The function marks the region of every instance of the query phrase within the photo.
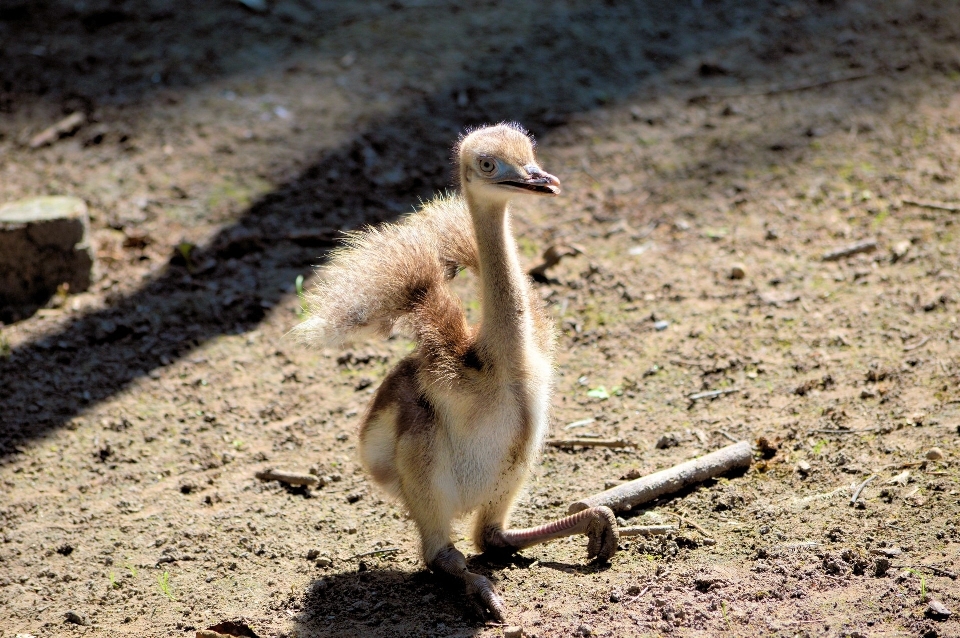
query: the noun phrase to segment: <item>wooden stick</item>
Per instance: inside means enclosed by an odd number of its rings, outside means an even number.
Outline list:
[[[580,438],[574,438],[572,439],[552,439],[547,441],[546,444],[555,447],[587,446],[592,447],[601,447],[616,448],[633,447],[634,444],[628,441],[620,439],[602,439]]]
[[[733,469],[749,467],[752,460],[752,450],[749,442],[744,441],[720,449],[704,456],[620,485],[600,493],[586,497],[570,505],[567,511],[571,514],[592,507],[607,506],[616,511],[627,511],[640,504],[652,501],[663,495],[674,493],[684,488],[725,473]]]
[[[878,475],[874,474],[862,482],[856,489],[851,499],[850,504],[855,506],[862,492],[869,483],[878,478]]]
[[[731,388],[729,389],[724,389],[701,392],[687,395],[688,399],[693,402],[703,399],[719,397],[728,394],[739,392],[740,388]]]
[[[312,486],[318,483],[318,477],[308,474],[295,473],[272,469],[268,469],[255,473],[255,477],[264,481],[278,481],[297,486]]]
[[[86,120],[86,115],[82,112],[74,112],[34,136],[29,142],[29,147],[35,149],[52,143],[56,141],[63,135],[67,135],[73,133],[83,125]]]
[[[951,212],[960,212],[960,205],[954,205],[936,202],[916,200],[906,198],[902,199],[903,204],[908,204],[919,207],[937,210],[941,210]]]
[[[661,535],[677,531],[678,527],[671,525],[653,525],[649,526],[639,526],[619,527],[619,537],[636,536],[640,536]]]
[[[859,242],[825,253],[822,257],[822,261],[836,261],[856,254],[874,252],[877,248],[877,241],[872,239]]]

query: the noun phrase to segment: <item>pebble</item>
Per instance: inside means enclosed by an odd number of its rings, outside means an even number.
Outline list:
[[[664,320],[659,320],[654,323],[654,327],[656,331],[661,331],[666,330],[669,326],[671,322]]]
[[[516,626],[509,626],[505,628],[503,634],[504,638],[521,638],[523,634],[522,627],[514,625]]]
[[[681,443],[680,442],[678,437],[675,433],[669,432],[661,436],[655,445],[656,449],[665,449],[677,446]]]
[[[738,263],[736,263],[731,266],[729,275],[730,279],[736,280],[740,280],[745,278],[746,274],[745,265]]]
[[[927,451],[925,456],[929,460],[938,461],[944,459],[944,454],[942,450],[938,447],[933,447]]]
[[[874,567],[874,573],[876,577],[881,577],[885,576],[889,569],[891,565],[890,560],[885,557],[880,557],[876,559]]]
[[[576,635],[584,637],[588,637],[593,635],[593,629],[590,625],[586,624],[581,624],[576,631]]]
[[[79,625],[86,625],[87,623],[86,619],[80,614],[73,610],[65,612],[65,619],[69,622]]]
[[[953,613],[942,603],[935,599],[930,599],[925,613],[929,617],[940,620],[944,620],[950,617]]]
[[[904,240],[895,244],[892,249],[892,253],[893,261],[896,262],[902,260],[908,253],[912,245],[909,240]]]
[[[797,470],[801,475],[806,476],[810,474],[812,470],[810,463],[804,460],[800,460],[797,464]]]
[[[318,568],[326,568],[332,566],[332,560],[327,557],[319,557],[315,563]]]

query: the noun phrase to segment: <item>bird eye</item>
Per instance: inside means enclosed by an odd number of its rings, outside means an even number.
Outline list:
[[[492,160],[485,158],[481,158],[478,163],[480,170],[485,173],[489,173],[493,172],[496,166]]]

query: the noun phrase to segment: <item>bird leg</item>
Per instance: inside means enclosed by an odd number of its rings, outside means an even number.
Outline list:
[[[488,579],[480,574],[467,571],[464,555],[451,544],[441,549],[429,563],[429,567],[434,571],[445,573],[463,581],[466,586],[467,594],[478,597],[484,605],[498,621],[504,621],[507,613],[504,601],[497,593]]]
[[[610,508],[602,506],[587,509],[553,522],[535,527],[522,529],[503,529],[496,525],[484,526],[482,543],[483,549],[500,549],[514,551],[562,537],[583,534],[588,536],[588,557],[607,562],[618,549],[619,539],[618,527],[615,516]]]

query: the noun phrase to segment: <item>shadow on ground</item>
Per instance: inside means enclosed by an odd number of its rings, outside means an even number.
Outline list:
[[[664,75],[690,66],[690,83],[766,80],[781,67],[788,76],[795,51],[819,51],[819,42],[833,42],[843,25],[861,18],[832,3],[818,4],[802,18],[770,14],[767,2],[677,3],[650,0],[625,3],[576,2],[536,4],[515,17],[503,7],[475,13],[460,10],[455,2],[430,3],[429,14],[466,34],[459,45],[473,52],[462,72],[428,95],[366,127],[340,147],[321,153],[303,174],[257,201],[238,222],[223,229],[209,245],[199,247],[188,263],[172,262],[153,280],[105,310],[74,319],[57,333],[16,349],[1,365],[0,459],[16,453],[18,445],[61,426],[89,406],[108,399],[137,378],[167,364],[217,335],[250,331],[279,300],[291,280],[336,240],[337,229],[396,217],[395,201],[411,203],[446,186],[449,173],[447,148],[464,125],[517,119],[541,136],[580,113],[642,93],[662,91]],[[3,91],[31,92],[60,102],[109,100],[121,94],[147,100],[154,81],[189,84],[243,67],[248,59],[265,63],[319,46],[324,32],[370,16],[358,13],[353,3],[281,3],[268,15],[254,15],[228,2],[216,10],[161,3],[90,3],[87,13],[77,3],[22,3],[0,10],[1,32],[12,38],[0,74]],[[716,47],[744,42],[743,51],[773,66],[737,66],[736,60],[703,62]],[[751,33],[772,29],[781,34],[782,47],[752,52]],[[380,16],[404,12],[402,2],[367,9]],[[832,64],[833,46],[822,47],[825,65]],[[258,58],[258,44],[281,42]],[[406,44],[401,40],[388,43],[399,57]],[[367,148],[376,151],[379,165],[371,167]],[[401,178],[381,179],[384,165]]]

